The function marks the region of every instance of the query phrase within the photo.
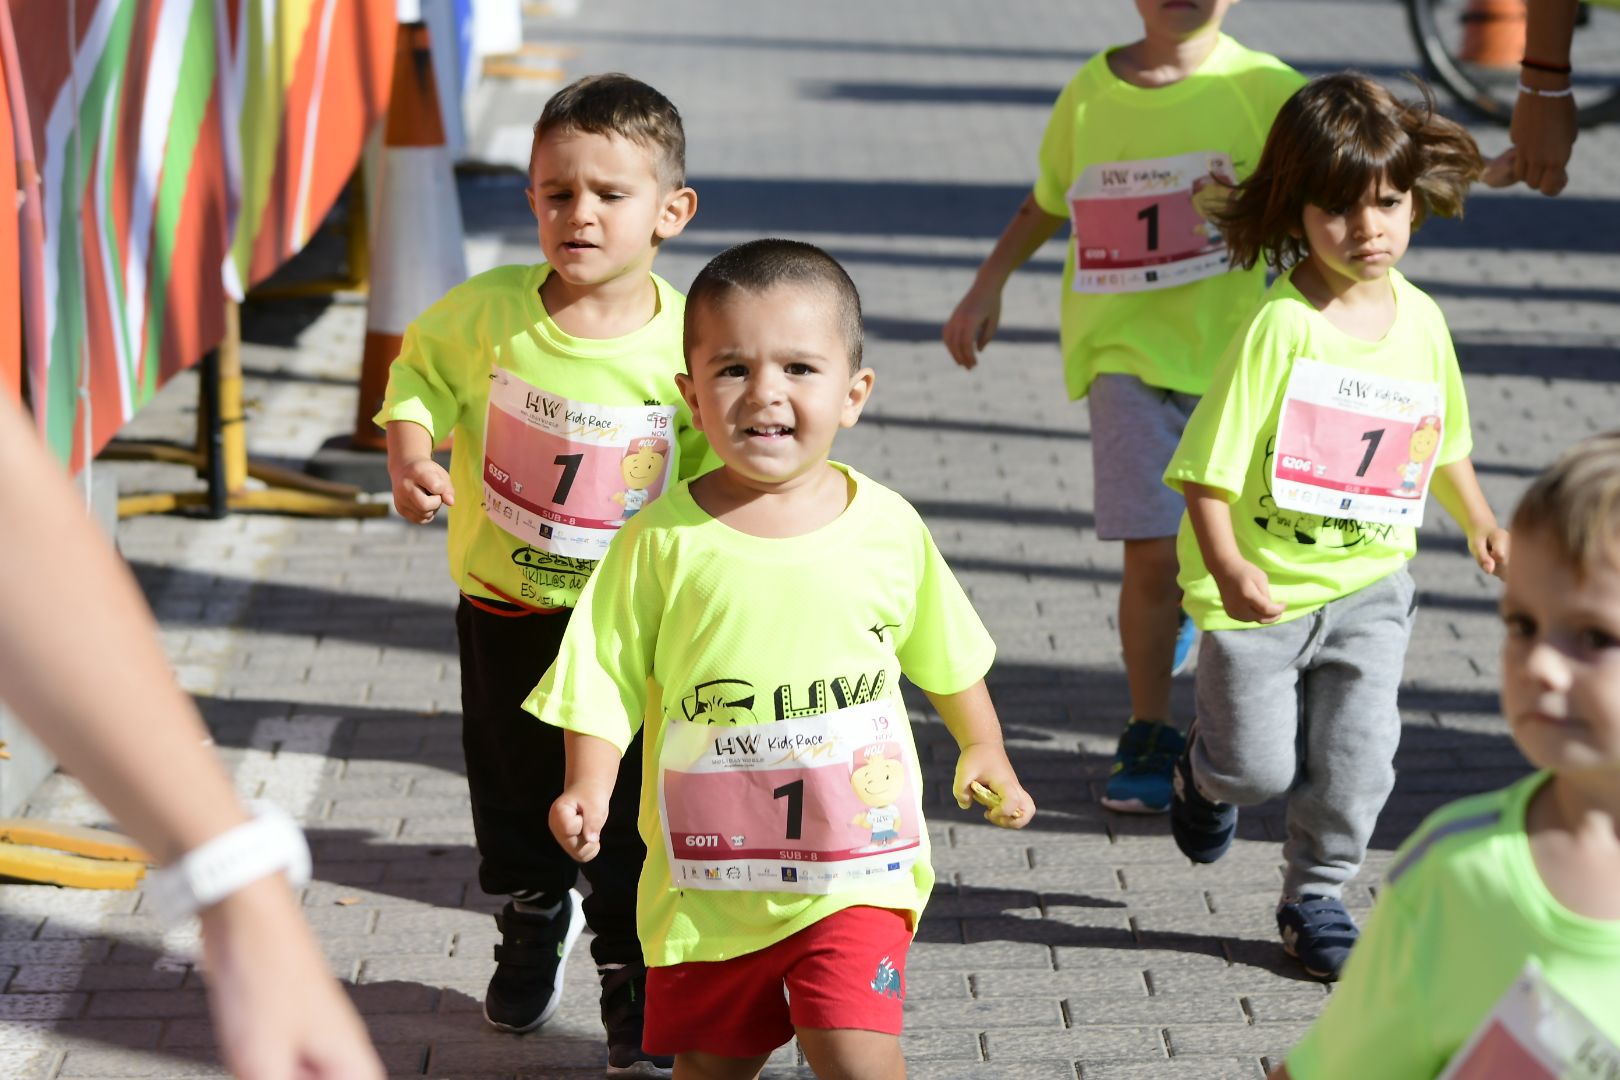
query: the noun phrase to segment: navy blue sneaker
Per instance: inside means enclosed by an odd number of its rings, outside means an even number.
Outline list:
[[[1170,808],[1172,776],[1175,762],[1184,750],[1185,740],[1180,731],[1170,724],[1133,719],[1128,722],[1118,742],[1111,770],[1101,802],[1105,807],[1119,812],[1147,814],[1163,813]]]
[[[1196,645],[1199,638],[1199,630],[1185,610],[1179,610],[1178,615],[1178,625],[1172,661],[1171,676],[1179,676],[1188,670],[1196,654]]]
[[[1359,937],[1359,930],[1339,899],[1331,897],[1309,897],[1301,899],[1283,899],[1275,912],[1285,952],[1299,961],[1308,975],[1329,981],[1337,980],[1353,945]]]
[[[1211,800],[1198,791],[1193,775],[1191,753],[1196,736],[1196,721],[1187,739],[1187,748],[1175,762],[1170,810],[1172,835],[1181,852],[1196,863],[1212,863],[1224,856],[1231,846],[1237,825],[1238,811],[1236,806]]]

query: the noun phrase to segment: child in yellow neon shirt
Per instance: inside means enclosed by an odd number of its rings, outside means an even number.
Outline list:
[[[1253,266],[1263,257],[1282,274],[1227,351],[1212,387],[1195,411],[1164,478],[1187,498],[1178,549],[1185,603],[1201,628],[1195,722],[1175,773],[1170,823],[1177,845],[1194,862],[1214,862],[1232,843],[1239,807],[1288,796],[1285,885],[1276,916],[1285,947],[1314,977],[1335,979],[1358,933],[1339,896],[1361,865],[1377,817],[1394,783],[1393,757],[1402,725],[1396,699],[1415,606],[1415,586],[1406,570],[1431,479],[1439,500],[1462,529],[1481,569],[1500,575],[1507,565],[1507,539],[1486,502],[1471,467],[1467,402],[1450,337],[1438,307],[1395,270],[1415,226],[1429,214],[1454,215],[1482,164],[1471,136],[1424,104],[1405,104],[1362,75],[1318,78],[1293,96],[1278,115],[1254,174],[1240,186],[1222,222],[1236,263]],[[1418,450],[1425,459],[1408,492],[1404,467]]]
[[[958,365],[972,369],[996,332],[1005,281],[1067,220],[1074,225],[1062,281],[1061,346],[1069,394],[1090,399],[1095,524],[1099,538],[1124,543],[1118,614],[1121,648],[1132,707],[1101,802],[1117,812],[1162,813],[1169,807],[1171,768],[1184,740],[1170,720],[1171,677],[1190,657],[1197,628],[1181,610],[1174,537],[1185,504],[1160,479],[1199,395],[1205,393],[1221,350],[1265,288],[1261,269],[1230,270],[1215,217],[1235,182],[1252,170],[1275,111],[1305,80],[1273,56],[1246,49],[1219,30],[1234,0],[1193,0],[1184,4],[1137,0],[1145,35],[1134,43],[1099,53],[1076,74],[1055,105],[1041,148],[1039,177],[943,329],[944,341]]]
[[[502,934],[484,1004],[485,1019],[498,1029],[520,1033],[540,1026],[559,1008],[567,956],[588,922],[600,976],[610,1071],[653,1076],[671,1064],[645,1055],[640,1047],[643,969],[630,894],[646,853],[634,828],[634,801],[616,806],[603,860],[586,872],[593,888],[587,901],[572,888],[581,871],[554,843],[540,822],[564,780],[562,739],[521,711],[523,699],[555,654],[573,605],[616,528],[669,481],[695,472],[706,450],[673,383],[680,368],[683,297],[651,269],[661,242],[679,234],[696,210],[696,193],[685,184],[684,129],[675,106],[655,89],[623,74],[585,76],[551,96],[534,131],[527,193],[545,263],[497,267],[456,287],[409,326],[376,422],[386,425],[395,506],[409,522],[428,523],[447,506],[449,567],[461,595],[456,615],[463,704],[462,739],[484,892],[509,898],[496,920]],[[455,432],[449,472],[431,457],[433,445]]]
[[[1538,981],[1565,1003],[1550,1010],[1561,1022],[1541,1025],[1544,1033],[1571,1032],[1575,1041],[1541,1048],[1582,1056],[1587,1067],[1538,1072],[1536,1065],[1489,1075],[1601,1076],[1620,1059],[1620,719],[1620,433],[1578,443],[1529,487],[1512,519],[1513,554],[1500,607],[1505,632],[1501,652],[1501,705],[1514,742],[1538,772],[1504,789],[1460,800],[1436,811],[1404,845],[1385,875],[1369,925],[1326,1009],[1272,1080],[1336,1080],[1372,1076],[1403,1080],[1432,1080],[1480,1033],[1479,1050],[1501,1052],[1505,1030],[1485,1027],[1486,1017],[1533,960]]]
[[[984,679],[995,648],[916,512],[899,495],[827,457],[838,430],[855,424],[875,378],[862,364],[859,295],[837,262],[809,244],[763,239],[724,251],[697,276],[690,293],[682,391],[724,467],[677,486],[625,525],[584,594],[559,655],[525,707],[566,731],[569,781],[549,817],[559,844],[582,861],[595,857],[621,756],[642,731],[641,829],[649,847],[638,895],[638,924],[648,965],[646,1048],[676,1055],[676,1076],[756,1078],[772,1050],[795,1037],[818,1075],[897,1080],[905,1074],[900,1042],[906,950],[933,883],[915,745],[898,685],[902,674],[923,689],[960,748],[952,793],[964,809],[976,798],[996,826],[1022,828],[1036,811],[1008,760]]]

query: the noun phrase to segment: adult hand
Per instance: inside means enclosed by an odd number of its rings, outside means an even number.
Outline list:
[[[337,986],[283,878],[278,873],[243,888],[202,913],[204,972],[219,1050],[227,1068],[241,1080],[383,1080],[384,1069],[351,1002]]]
[[[1572,96],[1552,97],[1521,93],[1515,105],[1509,133],[1513,146],[1513,179],[1549,196],[1557,195],[1568,183],[1566,169],[1578,131],[1575,102]],[[1535,75],[1527,71],[1524,76],[1528,84]]]

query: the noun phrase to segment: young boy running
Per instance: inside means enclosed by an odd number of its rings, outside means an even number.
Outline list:
[[[917,754],[898,684],[902,673],[924,691],[961,748],[951,792],[963,808],[977,797],[994,825],[1022,828],[1036,811],[1009,763],[985,683],[995,648],[915,511],[901,496],[827,457],[838,429],[854,425],[872,388],[874,373],[861,365],[862,322],[856,289],[836,261],[808,244],[764,239],[728,249],[701,271],[690,292],[681,390],[723,467],[673,489],[626,524],[583,594],[558,658],[525,706],[567,731],[568,781],[549,818],[558,842],[583,861],[598,856],[603,820],[624,781],[618,763],[645,725],[640,827],[650,849],[639,887],[638,921],[649,972],[645,1046],[676,1055],[676,1077],[756,1077],[772,1051],[795,1036],[816,1073],[860,1080],[897,1080],[905,1074],[899,1039],[907,948],[932,884]]]
[[[1450,1077],[1612,1077],[1620,1067],[1620,432],[1579,443],[1531,485],[1512,518],[1513,552],[1500,609],[1506,632],[1501,652],[1502,705],[1513,741],[1538,772],[1506,789],[1458,801],[1434,813],[1402,847],[1385,878],[1373,914],[1326,1009],[1273,1080],[1320,1080],[1374,1076],[1432,1080],[1452,1061]]]
[[[679,113],[660,93],[624,74],[582,78],[551,98],[535,128],[527,192],[546,262],[496,268],[455,288],[409,327],[377,421],[386,425],[395,506],[407,520],[426,524],[448,505],[450,570],[462,595],[456,617],[461,655],[464,748],[484,892],[511,897],[496,919],[503,935],[483,1009],[490,1024],[507,1031],[527,1031],[546,1021],[559,1005],[565,960],[586,921],[596,934],[591,952],[602,974],[602,1011],[609,1038],[609,1075],[656,1075],[670,1063],[651,1061],[640,1048],[643,970],[631,894],[646,852],[636,832],[634,798],[616,800],[600,858],[586,870],[593,892],[583,906],[573,887],[579,870],[542,824],[565,779],[563,737],[522,712],[521,703],[554,656],[580,592],[628,512],[694,470],[706,450],[675,387],[682,358],[683,297],[650,270],[660,243],[680,233],[695,211],[697,197],[684,181],[684,137]],[[433,462],[432,446],[454,431],[450,472]],[[626,758],[623,787],[632,792],[639,779],[639,757]]]
[[[1098,538],[1125,544],[1117,621],[1131,705],[1102,801],[1117,812],[1160,813],[1169,807],[1171,770],[1184,738],[1170,722],[1171,677],[1189,658],[1196,630],[1180,607],[1175,540],[1184,502],[1160,480],[1198,397],[1207,391],[1220,352],[1264,290],[1263,270],[1229,270],[1225,244],[1214,219],[1232,185],[1252,171],[1277,108],[1305,80],[1277,58],[1246,49],[1219,30],[1234,0],[1136,0],[1145,35],[1134,43],[1098,53],[1076,74],[1056,102],[1040,149],[1040,175],[944,328],[944,341],[958,364],[971,369],[996,332],[1005,281],[1066,221],[1074,227],[1063,274],[1060,341],[1070,397],[1090,397],[1095,524]]]

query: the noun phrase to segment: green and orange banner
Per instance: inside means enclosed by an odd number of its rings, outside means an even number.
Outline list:
[[[171,375],[195,362],[222,337],[224,306],[301,249],[339,195],[359,159],[365,137],[385,112],[396,0],[7,0],[0,10],[0,64],[4,65],[0,179],[14,178],[18,212],[0,224],[0,393],[17,393],[19,374],[44,438],[63,462],[78,470]]]

